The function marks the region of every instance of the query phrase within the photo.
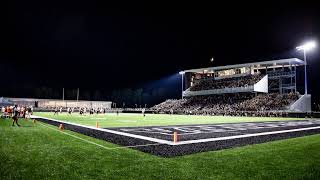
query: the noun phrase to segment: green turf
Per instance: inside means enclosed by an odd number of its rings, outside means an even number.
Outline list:
[[[38,112],[34,114],[36,115],[71,122],[84,125],[95,126],[96,122],[99,122],[100,127],[117,127],[140,126],[170,125],[196,124],[226,123],[237,122],[255,122],[268,121],[291,120],[302,120],[305,118],[290,118],[268,117],[242,117],[220,116],[207,116],[185,115],[178,115],[156,114],[147,114],[145,118],[140,114],[125,113],[121,113],[117,116],[115,113],[101,114],[88,115],[82,116],[77,113],[74,113],[71,115],[64,113],[57,115],[53,115],[53,113],[43,112]]]
[[[57,131],[57,127],[52,126],[38,122],[34,124],[30,121],[21,120],[22,127],[11,127],[11,121],[0,119],[0,179],[113,179],[320,179],[320,135],[316,135],[242,147],[233,149],[201,153],[186,156],[171,158],[162,158],[147,154],[131,149],[105,149],[88,143]],[[63,131],[110,148],[119,146],[69,131]]]

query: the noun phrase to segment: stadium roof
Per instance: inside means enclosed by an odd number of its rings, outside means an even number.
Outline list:
[[[262,68],[269,67],[269,68],[282,66],[283,65],[287,66],[292,65],[304,65],[304,61],[301,60],[297,58],[288,58],[290,59],[285,59],[266,61],[256,62],[252,63],[248,63],[232,65],[223,66],[211,67],[195,69],[186,70],[183,72],[202,72],[206,70],[214,70],[212,71],[218,70],[231,69],[235,68],[250,67]]]

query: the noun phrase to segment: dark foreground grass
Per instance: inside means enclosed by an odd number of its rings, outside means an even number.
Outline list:
[[[316,135],[249,146],[219,151],[202,153],[180,157],[170,158],[162,158],[147,154],[134,150],[125,148],[115,149],[105,149],[67,135],[49,128],[50,127],[56,129],[55,127],[39,123],[34,124],[30,121],[21,121],[22,127],[10,127],[11,121],[0,119],[0,179],[119,179],[236,179],[320,179],[320,135]],[[68,133],[102,145],[109,148],[114,148],[119,146],[69,131],[63,131]]]

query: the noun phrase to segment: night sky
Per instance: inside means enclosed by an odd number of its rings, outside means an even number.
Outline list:
[[[309,39],[317,39],[320,45],[320,11],[316,4],[292,4],[288,5],[259,3],[259,5],[241,4],[216,5],[172,4],[163,5],[129,4],[118,6],[107,4],[102,4],[89,1],[85,3],[81,1],[58,3],[19,1],[9,1],[3,10],[5,14],[1,23],[1,43],[0,65],[3,79],[0,88],[0,96],[23,97],[30,97],[34,95],[30,89],[44,86],[59,89],[63,87],[71,89],[79,87],[91,92],[100,89],[111,93],[114,89],[144,87],[159,82],[159,87],[166,78],[174,77],[180,70],[212,66],[225,65],[293,57],[302,58],[302,54],[294,48]],[[311,85],[310,90],[314,97],[318,99],[319,93],[320,47],[307,55],[310,68],[309,76]],[[177,75],[176,82],[169,85],[180,88],[180,79]],[[210,63],[211,56],[215,58],[214,63]],[[176,91],[172,94],[177,95]]]

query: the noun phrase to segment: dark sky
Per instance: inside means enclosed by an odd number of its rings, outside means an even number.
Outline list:
[[[13,88],[46,86],[57,88],[63,87],[76,88],[105,89],[111,91],[116,88],[139,86],[171,75],[185,69],[250,62],[292,57],[302,58],[301,54],[295,51],[296,46],[308,39],[320,39],[320,10],[316,4],[250,4],[234,4],[230,3],[226,5],[204,4],[200,5],[188,4],[168,4],[164,5],[156,4],[129,4],[117,6],[109,4],[102,4],[91,1],[84,2],[80,1],[57,3],[21,1],[8,1],[4,11],[4,19],[1,23],[1,47],[0,62],[1,72],[9,74],[10,80],[6,79],[0,86],[0,96],[21,96],[26,94],[8,91]],[[311,92],[316,95],[320,92],[319,83],[320,57],[319,48],[308,55],[308,60],[311,67],[310,72]],[[214,64],[210,64],[209,60],[212,56],[216,58]]]

